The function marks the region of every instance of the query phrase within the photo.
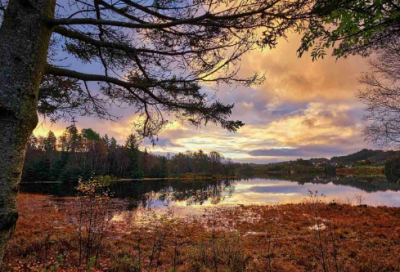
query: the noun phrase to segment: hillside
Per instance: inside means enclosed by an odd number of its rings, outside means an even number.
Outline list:
[[[368,160],[371,164],[378,165],[383,165],[386,161],[388,159],[398,153],[397,151],[390,151],[374,150],[364,149],[355,153],[344,156],[340,156],[332,157],[330,161],[333,163],[337,163],[341,162],[347,165],[350,165],[360,161],[366,161]]]
[[[326,158],[312,158],[308,160],[300,159],[269,164],[265,165],[256,165],[258,166],[247,165],[249,169],[246,171],[259,174],[284,173],[308,173],[335,172],[336,168],[344,174],[354,174],[358,173],[369,174],[382,174],[382,168],[386,161],[400,152],[398,151],[391,151],[375,150],[363,149],[363,150],[344,156],[340,156],[332,157],[330,160]],[[340,167],[339,163],[343,164]],[[352,166],[350,168],[345,166]]]

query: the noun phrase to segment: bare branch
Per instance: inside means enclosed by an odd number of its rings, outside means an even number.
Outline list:
[[[195,54],[200,53],[206,51],[204,50],[192,50],[171,52],[167,51],[161,51],[143,48],[134,48],[130,46],[120,43],[115,43],[99,41],[91,38],[90,37],[76,31],[70,30],[64,27],[56,26],[54,28],[54,32],[68,38],[75,39],[79,40],[98,47],[108,48],[112,49],[116,49],[135,54],[142,53],[146,53],[163,55],[174,56],[180,56],[184,54]],[[214,47],[206,50],[214,50],[220,49],[226,47],[226,45],[224,46]]]
[[[214,122],[231,131],[235,131],[244,124],[239,121],[226,120],[232,113],[233,105],[225,105],[202,93],[200,84],[205,83],[225,84],[229,86],[238,84],[248,87],[262,82],[264,75],[257,73],[251,77],[241,77],[238,64],[245,53],[256,48],[274,47],[280,37],[285,37],[286,30],[301,27],[304,19],[309,18],[313,0],[297,0],[293,1],[269,0],[262,2],[255,0],[223,1],[215,0],[209,1],[172,3],[168,1],[155,2],[150,6],[142,2],[127,0],[112,1],[108,0],[77,0],[71,5],[75,8],[70,16],[65,12],[47,21],[61,42],[65,51],[85,63],[100,63],[104,68],[104,75],[87,74],[62,68],[57,65],[48,65],[47,74],[59,77],[65,77],[83,82],[98,81],[103,96],[111,102],[131,106],[147,120],[142,125],[146,126],[143,133],[152,137],[164,124],[163,113],[171,114],[196,126],[210,122]],[[92,105],[91,111],[96,111],[96,106],[89,91],[85,93]],[[110,77],[111,71],[116,75]]]
[[[377,59],[369,62],[373,72],[364,74],[359,81],[368,88],[358,92],[358,97],[367,107],[366,109],[367,113],[364,118],[369,122],[365,128],[364,133],[367,139],[381,146],[397,146],[400,141],[400,78],[398,74],[400,67],[400,48],[398,38],[391,40],[386,47],[378,51]]]
[[[139,89],[144,91],[148,91],[149,86],[148,86],[144,84],[137,84],[124,81],[112,77],[100,75],[92,74],[87,74],[78,72],[71,70],[56,67],[49,65],[46,68],[46,74],[49,74],[57,76],[63,76],[67,77],[74,78],[84,81],[98,81],[111,83],[122,87],[130,89],[131,88]]]

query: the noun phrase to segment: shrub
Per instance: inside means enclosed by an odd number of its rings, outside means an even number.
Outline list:
[[[385,163],[385,167],[384,171],[387,178],[390,182],[398,182],[400,178],[400,156],[397,156],[392,158]]]

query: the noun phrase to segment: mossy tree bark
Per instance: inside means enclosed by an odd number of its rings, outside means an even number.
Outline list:
[[[52,31],[45,22],[46,17],[54,18],[55,0],[10,0],[0,30],[0,267],[2,262],[8,241],[13,232],[18,217],[17,208],[17,198],[28,138],[37,124],[38,120],[36,109],[38,98],[39,86],[46,68],[47,53]]]

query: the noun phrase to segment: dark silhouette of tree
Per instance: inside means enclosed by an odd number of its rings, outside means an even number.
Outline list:
[[[57,139],[55,135],[52,131],[49,131],[47,138],[46,137],[44,145],[45,151],[56,151]]]
[[[111,143],[109,138],[107,134],[106,133],[104,137],[102,137],[102,140],[107,147],[109,147]]]
[[[97,132],[93,131],[93,129],[89,128],[87,129],[83,129],[81,133],[82,133],[83,138],[84,138],[90,141],[90,140],[95,141],[100,141],[101,137],[100,136]]]
[[[300,30],[303,34],[301,46],[298,51],[300,57],[307,51],[312,49],[311,55],[313,59],[324,58],[326,48],[334,47],[333,54],[338,57],[347,56],[351,54],[359,54],[366,57],[376,50],[385,47],[388,42],[399,36],[400,28],[400,7],[399,0],[316,0],[311,13],[317,16],[311,17],[306,27]]]
[[[370,61],[371,72],[365,74],[360,78],[360,82],[367,87],[358,94],[359,100],[367,105],[365,118],[368,122],[364,130],[367,139],[381,146],[390,146],[399,147],[400,141],[400,79],[399,75],[400,69],[400,40],[396,38],[387,43],[386,47],[378,50],[376,58]]]
[[[202,151],[180,153],[167,157],[150,153],[146,148],[141,152],[137,135],[130,134],[123,145],[118,145],[113,137],[107,142],[108,136],[101,137],[94,129],[82,129],[81,133],[74,125],[66,128],[63,134],[57,138],[52,132],[48,137],[35,138],[34,134],[30,137],[22,180],[27,183],[41,181],[61,181],[66,184],[76,185],[80,178],[86,180],[90,178],[100,179],[105,178],[109,179],[124,178],[124,179],[177,177],[187,174],[207,176],[215,175],[226,176],[234,175],[237,164],[233,164],[229,159],[225,160],[220,153],[213,151],[207,154]],[[76,138],[76,144],[79,148],[68,148],[70,140]],[[46,144],[53,136],[55,140],[51,140],[53,148],[46,148]]]
[[[125,148],[129,161],[129,163],[127,167],[131,178],[141,178],[145,175],[140,167],[140,157],[139,144],[135,136],[136,135],[130,134],[127,139],[125,144]]]

